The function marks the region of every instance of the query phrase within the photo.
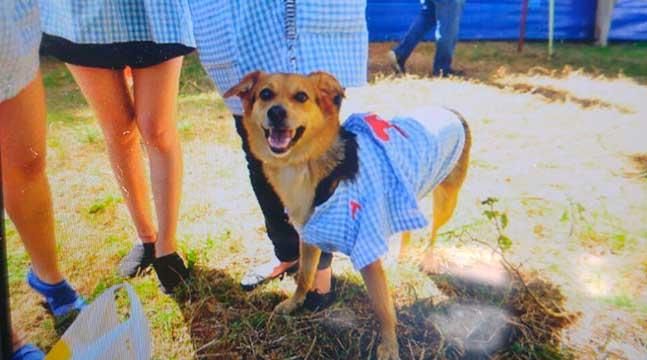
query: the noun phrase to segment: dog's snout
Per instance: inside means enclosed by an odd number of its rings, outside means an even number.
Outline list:
[[[287,113],[284,107],[280,105],[274,105],[267,111],[267,115],[271,125],[277,127],[283,127],[287,116]]]

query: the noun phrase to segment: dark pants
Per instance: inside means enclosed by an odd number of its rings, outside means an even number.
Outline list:
[[[254,157],[250,151],[245,129],[242,123],[242,117],[234,115],[236,129],[242,141],[242,148],[246,156],[251,184],[264,217],[267,233],[274,246],[275,255],[280,261],[287,262],[298,260],[299,255],[299,236],[296,230],[290,223],[281,201],[270,185],[262,170],[262,165],[260,161]],[[319,269],[326,269],[331,265],[332,257],[331,253],[322,252],[319,263]]]
[[[428,31],[435,29],[436,50],[433,67],[433,75],[450,74],[453,53],[458,37],[460,20],[465,0],[421,0],[421,8],[419,13],[406,34],[403,40],[393,50],[398,59],[406,60],[417,45]]]

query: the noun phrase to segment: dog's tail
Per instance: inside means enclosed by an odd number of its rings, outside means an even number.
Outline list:
[[[465,130],[465,145],[463,145],[463,152],[460,157],[462,157],[466,154],[470,155],[469,154],[470,150],[472,147],[472,132],[470,129],[470,127],[465,119],[462,114],[457,111],[453,109],[447,109],[452,112],[456,115],[463,125],[463,130]]]

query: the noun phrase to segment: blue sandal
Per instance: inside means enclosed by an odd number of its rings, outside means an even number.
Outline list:
[[[40,360],[44,359],[45,355],[40,349],[35,346],[31,344],[26,344],[14,352],[11,357],[11,360]]]
[[[87,305],[85,301],[71,286],[65,279],[56,284],[48,284],[39,279],[35,274],[31,268],[27,276],[27,281],[30,287],[44,297],[50,311],[57,320],[63,318],[68,317],[68,315],[77,314]]]

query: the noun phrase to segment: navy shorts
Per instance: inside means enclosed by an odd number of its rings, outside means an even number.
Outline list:
[[[44,33],[40,50],[41,55],[52,56],[66,63],[82,66],[112,69],[123,69],[127,66],[133,68],[142,68],[157,65],[173,58],[189,54],[196,49],[180,44],[160,44],[150,41],[139,41],[102,44],[83,44],[75,43],[63,38]]]

